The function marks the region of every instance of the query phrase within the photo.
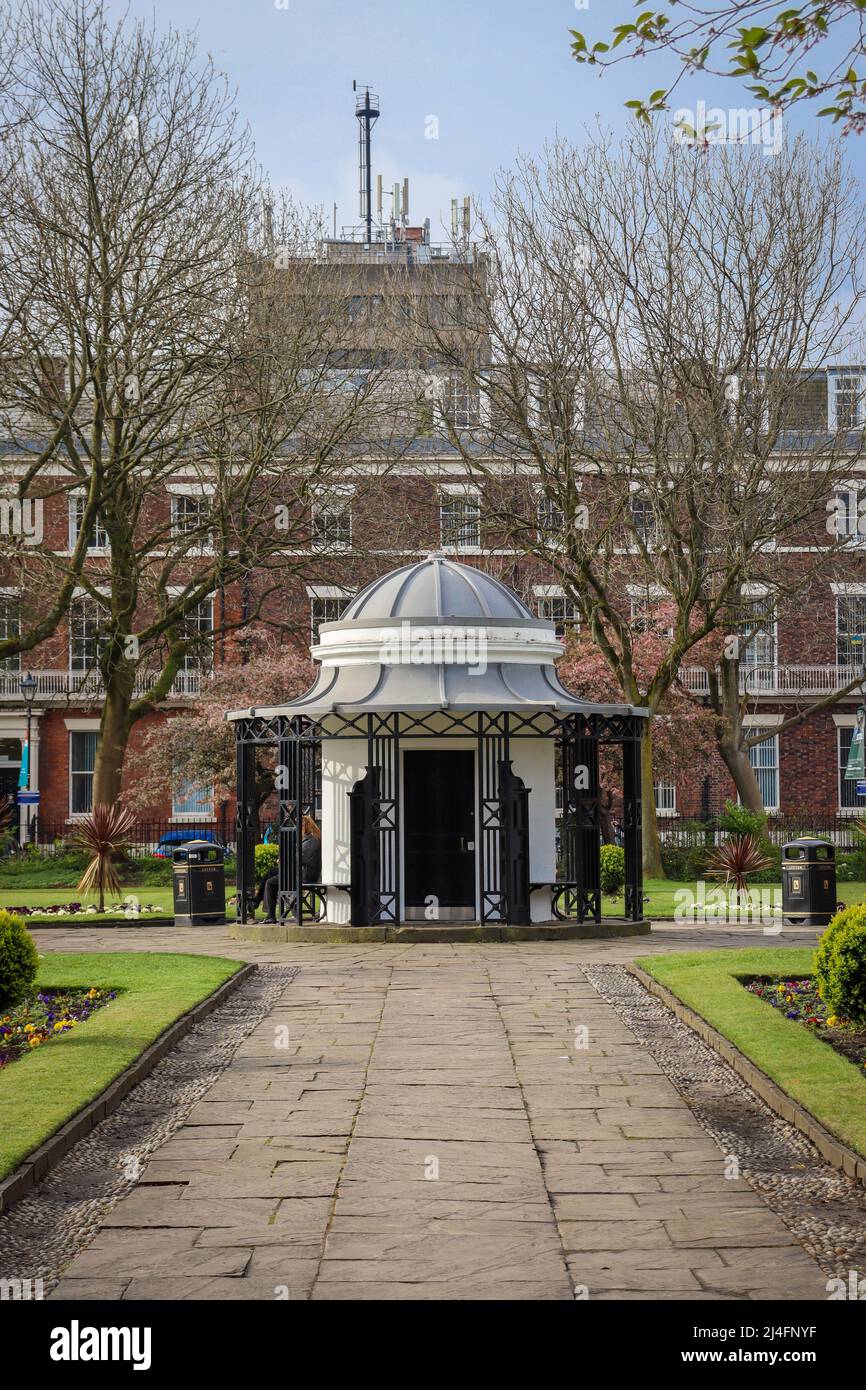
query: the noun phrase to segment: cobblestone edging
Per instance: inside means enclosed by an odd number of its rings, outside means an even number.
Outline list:
[[[124,1072],[32,1152],[13,1172],[0,1182],[0,1215],[47,1175],[73,1146],[93,1129],[95,1125],[115,1110],[123,1099],[190,1030],[197,1022],[218,1007],[245,982],[255,969],[254,965],[248,964],[243,966],[206,998],[175,1020]]]
[[[46,1296],[58,1281],[65,1266],[89,1243],[112,1208],[136,1186],[147,1159],[184,1123],[189,1113],[231,1061],[236,1050],[275,1005],[298,970],[294,967],[261,964],[242,986],[191,1029],[110,1114],[78,1141],[33,1191],[20,1198],[10,1210],[0,1214],[0,1279],[42,1279]]]
[[[692,1031],[697,1033],[760,1097],[776,1114],[793,1125],[810,1139],[825,1160],[861,1182],[866,1181],[866,1161],[834,1136],[808,1111],[790,1097],[726,1038],[680,1000],[673,992],[635,965],[629,965],[629,970],[647,990],[658,998]]]
[[[701,1124],[727,1154],[737,1161],[740,1173],[790,1229],[827,1275],[847,1279],[850,1271],[866,1272],[866,1188],[824,1160],[810,1140],[789,1122],[777,1115],[715,1050],[688,1027],[623,965],[584,966],[584,972],[602,998],[608,1001],[669,1078]]]

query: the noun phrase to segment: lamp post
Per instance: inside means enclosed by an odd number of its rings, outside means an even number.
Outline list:
[[[32,708],[38,685],[37,679],[31,672],[20,677],[19,684],[22,696],[24,700],[27,716],[27,782],[26,791],[31,791],[32,763],[31,743],[32,725]],[[26,840],[30,840],[31,818],[31,807],[28,799],[26,818]]]

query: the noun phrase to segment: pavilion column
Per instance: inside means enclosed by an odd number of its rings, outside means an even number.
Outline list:
[[[643,917],[642,817],[641,780],[641,749],[640,732],[626,738],[623,743],[623,781],[625,864],[625,913],[627,920],[640,921]]]
[[[600,925],[601,917],[600,825],[599,811],[600,801],[599,745],[597,736],[578,738],[575,742],[575,766],[576,782],[574,793],[577,846],[578,913],[580,922],[590,918]]]
[[[254,820],[255,798],[255,746],[245,740],[245,723],[241,720],[237,725],[237,918],[240,923],[246,923],[252,916],[251,905],[255,895],[255,869],[254,856],[255,834]]]
[[[298,739],[284,730],[279,739],[277,747],[278,756],[277,777],[278,803],[278,877],[277,920],[281,922],[290,917],[296,924],[300,924],[302,912],[301,877],[301,828],[300,751]]]

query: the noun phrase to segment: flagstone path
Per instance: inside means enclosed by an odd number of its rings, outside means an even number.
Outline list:
[[[419,1299],[826,1298],[824,1273],[747,1182],[726,1177],[726,1158],[636,1036],[592,986],[580,965],[597,948],[583,942],[566,945],[261,949],[261,957],[297,965],[298,973],[180,1129],[155,1153],[136,1188],[113,1208],[90,1245],[72,1261],[51,1297],[78,1299]],[[155,932],[126,935],[120,949],[167,949],[166,938]],[[256,958],[256,949],[210,939],[207,950]],[[88,935],[93,949],[118,948],[104,931]],[[68,942],[46,931],[41,948],[68,949]],[[170,949],[189,949],[190,933],[173,938]],[[630,942],[627,954],[646,953],[649,944]]]

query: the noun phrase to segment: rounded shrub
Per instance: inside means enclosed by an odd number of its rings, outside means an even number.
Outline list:
[[[834,1014],[849,1021],[858,1027],[866,1025],[866,903],[842,910],[836,914],[819,940],[815,958],[815,977],[821,997]]]
[[[711,850],[705,846],[695,846],[688,851],[685,862],[685,870],[684,881],[697,881],[703,878],[707,871]]]
[[[768,817],[765,811],[751,811],[736,802],[729,800],[725,803],[724,813],[719,819],[719,826],[729,834],[741,836],[747,834],[751,835],[756,841],[765,838]]]
[[[600,856],[600,882],[602,892],[607,895],[616,896],[622,891],[625,880],[625,847],[607,844],[601,847]]]
[[[262,878],[265,874],[278,865],[279,857],[279,848],[277,844],[265,843],[255,845],[254,855],[255,859],[255,874],[257,879]]]
[[[11,1007],[20,1002],[32,988],[38,968],[38,954],[34,942],[21,917],[0,909],[0,1008]]]
[[[663,842],[661,848],[661,859],[663,871],[668,879],[679,881],[688,881],[692,876],[689,871],[689,855],[694,851],[690,848]]]

